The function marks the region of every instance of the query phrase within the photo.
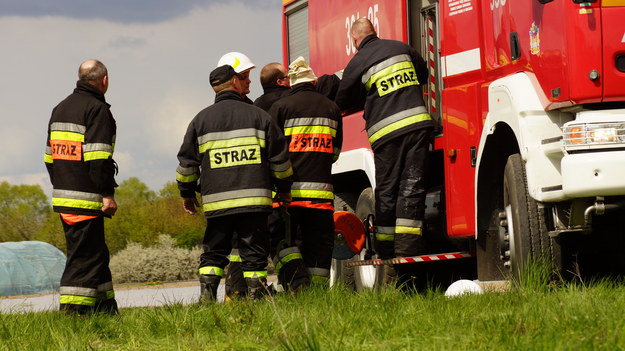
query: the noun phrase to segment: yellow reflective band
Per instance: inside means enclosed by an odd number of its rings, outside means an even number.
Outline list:
[[[278,179],[284,179],[291,176],[293,174],[293,170],[290,166],[287,170],[283,171],[271,171],[272,176]]]
[[[268,275],[267,271],[244,271],[243,274],[244,278],[266,278]]]
[[[101,159],[107,159],[111,157],[112,153],[111,152],[101,151],[95,151],[91,152],[87,152],[83,153],[84,161],[89,161]]]
[[[395,237],[394,234],[384,234],[376,233],[376,239],[379,241],[394,241]]]
[[[260,138],[249,136],[251,137],[244,137],[228,139],[220,140],[216,140],[208,141],[199,145],[199,152],[202,153],[210,149],[218,149],[238,146],[253,145],[259,146],[264,149],[265,145],[265,140]]]
[[[84,135],[79,133],[71,132],[52,131],[50,134],[50,140],[60,140],[75,141],[84,142]]]
[[[285,136],[300,134],[325,134],[330,135],[334,137],[336,136],[336,129],[326,126],[297,126],[295,127],[285,128],[284,131]]]
[[[422,228],[416,227],[396,226],[395,228],[396,234],[407,234],[422,235]]]
[[[261,164],[261,151],[259,145],[247,145],[245,146],[236,146],[218,149],[211,149],[208,151],[210,160],[210,165],[212,169],[238,166],[254,164]]]
[[[242,259],[240,255],[232,255],[232,254],[228,256],[229,261],[232,262],[242,262]]]
[[[53,163],[53,159],[52,155],[48,154],[44,154],[44,162],[47,163]]]
[[[103,203],[95,201],[81,200],[65,198],[61,198],[53,197],[52,200],[52,205],[59,207],[67,207],[87,209],[97,210],[101,210]]]
[[[224,275],[224,271],[222,268],[214,266],[206,266],[199,268],[199,274],[202,275],[216,275],[221,277]]]
[[[264,206],[262,205],[271,206],[272,204],[272,199],[269,197],[251,197],[247,198],[242,198],[227,200],[219,201],[208,203],[203,204],[203,208],[204,212],[215,211],[219,210],[239,207],[250,206]]]
[[[198,174],[188,175],[186,176],[179,173],[176,173],[176,180],[183,183],[188,183],[197,181],[198,178],[199,180],[199,176]]]
[[[426,113],[416,115],[407,117],[382,128],[378,131],[369,137],[369,141],[372,145],[381,138],[393,132],[410,125],[429,120],[431,120],[430,114]]]
[[[416,73],[412,62],[406,61],[401,61],[403,62],[396,63],[381,70],[372,75],[366,83],[365,86],[366,90],[370,90],[373,84],[376,84],[377,90],[380,97],[405,87],[410,86],[419,85]]]
[[[96,302],[96,298],[94,297],[90,297],[71,295],[60,295],[60,304],[70,304],[77,305],[94,306]]]
[[[315,190],[302,190],[292,189],[291,192],[293,197],[296,198],[307,198],[324,199],[328,199],[333,200],[334,196],[333,192],[329,191]]]

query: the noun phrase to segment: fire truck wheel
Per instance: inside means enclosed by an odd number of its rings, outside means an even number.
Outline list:
[[[549,263],[557,265],[557,247],[549,236],[545,220],[545,212],[544,208],[539,207],[537,202],[528,195],[525,168],[520,154],[514,154],[509,157],[505,167],[503,187],[503,208],[499,214],[499,220],[501,252],[505,266],[509,268],[513,278],[521,278],[528,259],[536,260],[545,258]]]
[[[395,277],[394,272],[395,272],[392,266],[357,266],[354,270],[354,284],[357,290],[370,289],[379,287],[385,283],[390,281]],[[362,191],[358,199],[356,207],[356,213],[357,217],[364,221],[370,215],[374,214],[375,210],[375,201],[373,189],[369,187]],[[371,259],[377,259],[377,254],[367,258],[366,247],[354,259],[358,260]]]

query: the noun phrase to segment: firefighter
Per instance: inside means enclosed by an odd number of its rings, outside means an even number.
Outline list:
[[[215,103],[199,112],[189,125],[178,155],[177,182],[183,201],[183,209],[190,214],[195,214],[198,202],[194,193],[199,190],[202,197],[202,208],[207,220],[199,269],[202,300],[216,301],[217,289],[232,248],[232,234],[237,233],[243,273],[249,298],[258,298],[267,293],[266,272],[268,250],[267,215],[272,209],[272,189],[277,192],[276,198],[285,203],[290,202],[290,180],[292,169],[285,140],[277,125],[265,111],[244,102],[246,75],[238,74],[231,65],[223,65],[213,70],[209,77],[210,83],[216,93]]]
[[[247,294],[247,288],[241,267],[242,262],[238,247],[238,238],[235,231],[232,238],[232,251],[228,257],[229,263],[225,270],[225,295],[227,300],[231,300],[240,297],[245,297]],[[246,55],[239,52],[230,52],[223,55],[219,60],[217,66],[229,65],[243,78],[242,83],[243,97],[244,103],[253,104],[253,101],[246,95],[250,93],[250,88],[251,80],[249,79],[250,71],[255,68],[255,64]]]
[[[89,60],[80,64],[76,89],[53,109],[49,123],[47,143],[44,159],[53,186],[52,203],[54,211],[59,213],[65,234],[67,247],[67,259],[60,285],[60,309],[70,314],[83,314],[91,312],[118,313],[109,266],[110,257],[104,234],[104,217],[112,217],[117,210],[114,194],[117,185],[114,178],[117,167],[112,157],[116,133],[116,124],[104,95],[108,91],[109,81],[107,69],[99,60]]]
[[[423,58],[412,48],[403,42],[379,39],[371,22],[365,18],[360,18],[351,26],[350,34],[358,51],[345,68],[335,101],[343,111],[363,103],[367,134],[374,153],[376,186],[375,197],[376,250],[381,258],[415,256],[423,253],[423,223],[425,207],[426,161],[430,140],[430,135],[434,124],[425,106],[420,85],[426,83],[429,74]]]
[[[332,163],[337,160],[341,148],[342,138],[342,123],[338,106],[333,102],[315,90],[316,75],[301,55],[290,64],[288,73],[291,84],[291,90],[289,94],[273,104],[269,112],[277,121],[284,132],[289,144],[289,152],[294,170],[291,191],[293,199],[288,209],[291,221],[291,234],[300,233],[298,245],[309,275],[302,277],[295,272],[289,277],[278,276],[283,287],[294,289],[306,282],[307,278],[314,283],[328,284],[332,256],[334,232],[333,203],[334,196],[331,171]],[[280,260],[276,265],[284,264],[296,256],[279,255]]]
[[[260,81],[263,88],[263,94],[254,101],[254,105],[259,107],[266,111],[268,111],[274,102],[287,95],[290,90],[290,80],[285,67],[279,63],[274,62],[266,65],[261,69],[260,76]]]

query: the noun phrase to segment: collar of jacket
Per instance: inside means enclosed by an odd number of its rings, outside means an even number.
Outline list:
[[[373,34],[370,35],[364,38],[359,47],[358,50],[362,49],[365,46],[369,43],[378,39],[377,35]]]
[[[94,86],[86,82],[82,81],[77,81],[76,88],[74,89],[74,93],[91,95],[92,96],[97,99],[103,102],[108,104],[105,99],[104,94]]]
[[[273,85],[269,86],[263,87],[263,93],[266,94],[267,94],[283,90],[290,90],[290,88],[284,86],[276,85]]]
[[[302,83],[294,85],[291,89],[291,94],[294,94],[301,91],[316,91],[315,88],[315,87],[312,82],[304,82],[306,83]]]
[[[243,98],[240,94],[235,91],[231,90],[226,90],[219,93],[215,96],[215,103],[217,103],[226,100],[235,100],[239,101],[244,102]]]

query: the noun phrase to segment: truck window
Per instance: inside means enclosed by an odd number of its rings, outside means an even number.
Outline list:
[[[310,63],[308,43],[308,11],[307,2],[299,2],[299,1],[287,7],[286,12],[287,39],[288,43],[288,62],[290,62],[299,56],[303,56]]]

